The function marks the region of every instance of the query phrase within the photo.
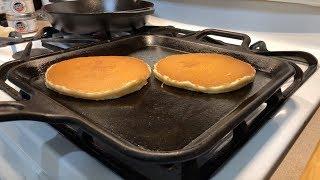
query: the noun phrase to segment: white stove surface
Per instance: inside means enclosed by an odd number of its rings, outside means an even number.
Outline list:
[[[89,155],[82,151],[60,135],[57,131],[45,123],[21,121],[19,122],[12,122],[0,123],[0,179],[107,179],[121,179],[118,176]],[[320,101],[320,93],[318,93],[320,88],[320,74],[318,69],[313,76],[301,87],[292,96],[275,116],[263,126],[261,130],[233,157],[226,164],[213,178],[216,179],[262,179],[267,175],[288,146],[292,142],[299,131],[314,113],[318,106]],[[270,50],[300,50],[310,52],[320,59],[320,51],[317,50],[319,43],[320,33],[287,33],[283,32],[279,33],[243,30],[236,28],[225,28],[229,30],[240,31],[249,35],[254,42],[258,40],[264,40]],[[155,25],[172,25],[179,28],[194,30],[204,29],[204,26],[197,26],[179,23],[175,21],[157,18],[158,17],[149,17],[149,23]],[[24,48],[25,44],[21,44],[14,48],[10,47],[0,48],[0,64],[12,60],[11,55],[13,50],[20,50]],[[13,100],[1,91],[0,96],[1,101]],[[33,47],[39,47],[41,43],[35,42]],[[309,40],[304,42],[303,36]],[[165,8],[165,3],[160,5]],[[231,39],[226,41],[234,42]]]

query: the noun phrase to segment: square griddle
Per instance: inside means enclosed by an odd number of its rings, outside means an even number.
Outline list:
[[[209,44],[192,41],[190,37],[183,38],[171,37],[160,35],[138,35],[105,43],[93,45],[88,47],[74,49],[25,62],[20,63],[8,72],[7,78],[30,96],[26,100],[9,103],[10,107],[7,112],[0,114],[3,121],[10,120],[26,119],[51,123],[75,124],[79,126],[85,131],[99,138],[115,150],[131,157],[144,160],[162,162],[169,162],[184,161],[195,158],[208,151],[223,137],[239,124],[244,121],[251,113],[271,96],[280,89],[284,82],[294,75],[295,70],[289,63],[278,59],[255,54],[248,49],[241,47]],[[85,56],[118,55],[132,56],[142,59],[152,67],[160,59],[168,55],[195,52],[201,52],[218,53],[232,56],[249,63],[257,70],[254,82],[236,91],[216,95],[194,92],[167,86],[155,79],[153,75],[148,79],[148,84],[139,91],[114,100],[96,101],[79,99],[62,95],[46,88],[44,81],[44,75],[47,68],[53,64],[71,58]]]

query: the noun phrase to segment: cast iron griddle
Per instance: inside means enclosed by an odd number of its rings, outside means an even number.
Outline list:
[[[242,48],[232,48],[228,49],[224,46],[218,45],[210,45],[192,42],[187,39],[162,36],[158,35],[141,35],[71,51],[25,62],[11,69],[8,73],[8,79],[30,94],[30,99],[13,105],[12,111],[0,116],[6,119],[16,119],[21,118],[54,123],[74,123],[79,125],[85,130],[109,143],[111,147],[127,155],[146,160],[151,160],[167,162],[172,161],[180,161],[194,158],[207,151],[220,139],[246,118],[250,113],[268,99],[271,95],[277,91],[284,82],[294,74],[294,70],[291,65],[286,62],[254,54]],[[162,83],[151,76],[148,84],[139,91],[114,100],[94,101],[78,99],[62,95],[46,88],[44,82],[44,73],[49,66],[55,63],[72,57],[102,55],[127,55],[141,58],[152,67],[158,59],[173,54],[186,53],[188,52],[209,52],[226,54],[250,63],[256,68],[257,72],[254,82],[236,91],[228,93],[213,95],[198,93],[167,86],[160,87]]]

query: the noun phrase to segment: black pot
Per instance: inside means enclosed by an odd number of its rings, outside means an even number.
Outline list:
[[[154,13],[153,3],[145,1],[135,2],[134,0],[130,1],[124,0],[83,0],[79,1],[67,1],[50,4],[43,6],[43,10],[48,14],[48,18],[51,24],[56,28],[65,32],[81,34],[86,34],[104,31],[106,32],[125,31],[130,31],[141,27],[145,25],[145,19],[146,15],[149,15]]]

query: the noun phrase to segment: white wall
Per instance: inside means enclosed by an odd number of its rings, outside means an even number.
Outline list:
[[[320,6],[320,0],[268,0],[270,1],[285,2],[292,3],[296,3],[309,5],[314,6]]]
[[[271,2],[259,0],[209,0],[151,0],[155,3],[156,11],[156,15],[160,17],[184,23],[216,28],[237,30],[242,31],[271,32],[282,33],[280,32],[293,33],[320,33],[320,7],[316,7],[304,5],[285,3]]]

